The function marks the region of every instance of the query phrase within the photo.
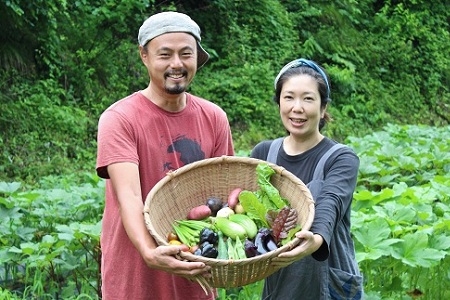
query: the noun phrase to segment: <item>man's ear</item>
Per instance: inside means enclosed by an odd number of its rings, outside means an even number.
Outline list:
[[[141,59],[146,66],[146,62],[148,55],[148,51],[143,46],[139,45],[139,52]]]

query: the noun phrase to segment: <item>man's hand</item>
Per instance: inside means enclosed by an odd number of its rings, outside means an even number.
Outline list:
[[[175,257],[183,248],[179,246],[158,246],[155,241],[146,228],[143,213],[144,206],[141,194],[140,178],[137,164],[124,162],[126,163],[116,163],[108,166],[108,172],[119,204],[121,219],[128,236],[133,244],[142,256],[147,266],[151,268],[160,270],[188,278],[201,274],[205,277],[211,276],[210,272],[210,267],[201,262],[188,262],[179,260]]]
[[[183,250],[181,246],[160,246],[154,249],[149,249],[143,256],[144,259],[148,267],[164,271],[180,276],[191,279],[196,275],[201,275],[206,278],[210,278],[211,276],[210,271],[211,267],[206,265],[202,262],[191,262],[181,261],[175,257]]]

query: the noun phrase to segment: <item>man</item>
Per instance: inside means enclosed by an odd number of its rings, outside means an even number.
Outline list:
[[[106,198],[101,237],[102,257],[102,296],[104,300],[117,299],[214,299],[214,295],[206,294],[198,283],[187,280],[195,275],[210,276],[209,269],[204,263],[179,261],[174,257],[180,250],[179,246],[158,246],[146,228],[143,213],[145,198],[153,186],[171,170],[200,159],[234,154],[230,128],[225,112],[215,104],[190,94],[186,90],[199,68],[205,64],[210,55],[201,47],[200,28],[188,15],[175,12],[165,12],[151,16],[141,26],[138,37],[140,56],[148,71],[150,81],[147,87],[111,105],[100,117],[98,129],[98,149],[96,170],[99,176],[106,179]]]

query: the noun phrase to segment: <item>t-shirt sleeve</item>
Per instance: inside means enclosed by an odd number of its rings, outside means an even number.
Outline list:
[[[351,209],[351,205],[356,184],[359,166],[359,157],[351,150],[350,149],[340,153],[336,156],[331,156],[325,165],[325,177],[323,186],[319,195],[316,199],[315,216],[311,229],[312,233],[319,234],[323,237],[324,241],[323,245],[311,256],[317,260],[322,261],[328,258],[330,252],[329,247],[333,235],[338,225],[345,217],[346,213],[348,214]]]
[[[250,157],[253,158],[264,160],[266,160],[271,142],[272,141],[261,141],[253,148],[250,154]]]
[[[234,146],[233,144],[231,130],[227,116],[224,111],[223,113],[219,119],[218,124],[219,125],[218,136],[216,140],[217,142],[215,149],[216,149],[214,155],[216,157],[224,155],[230,156],[234,155]]]
[[[98,176],[102,178],[109,179],[109,176],[107,172],[107,166],[113,163],[122,162],[130,162],[138,164],[139,160],[137,152],[136,141],[132,127],[126,119],[118,113],[112,110],[106,110],[101,116],[98,123],[97,150],[97,159],[96,168]]]

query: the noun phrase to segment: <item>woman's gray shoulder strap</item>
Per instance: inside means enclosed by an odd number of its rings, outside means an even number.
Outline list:
[[[321,158],[318,163],[314,171],[313,178],[312,180],[324,180],[324,167],[326,162],[331,155],[337,150],[347,146],[343,144],[337,143],[330,148]],[[283,137],[273,140],[270,146],[266,161],[276,164],[278,153],[281,146],[283,142]]]
[[[281,146],[283,142],[283,137],[273,140],[270,146],[266,161],[276,164],[278,153]]]
[[[333,146],[322,156],[317,165],[314,172],[312,181],[313,180],[323,180],[324,178],[324,167],[326,162],[331,155],[337,150],[341,148],[346,147],[346,145],[338,143]]]

